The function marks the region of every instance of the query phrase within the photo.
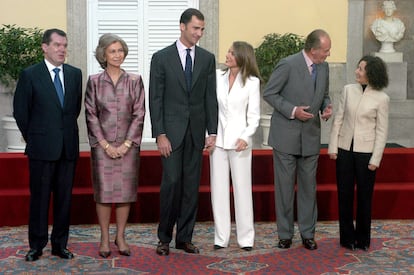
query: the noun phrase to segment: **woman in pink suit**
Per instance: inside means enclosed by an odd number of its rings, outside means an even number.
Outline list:
[[[117,230],[115,239],[120,255],[130,256],[130,249],[124,238],[125,229],[130,209],[130,203],[136,201],[137,197],[138,172],[139,168],[139,155],[145,111],[144,98],[144,89],[141,75],[127,73],[120,67],[128,53],[126,42],[116,35],[108,33],[101,36],[95,54],[97,60],[104,70],[103,72],[90,76],[87,83],[85,99],[86,118],[89,141],[91,147],[92,173],[96,209],[101,231],[101,240],[99,250],[99,255],[105,258],[111,255],[110,246],[109,228],[112,206],[115,204]]]

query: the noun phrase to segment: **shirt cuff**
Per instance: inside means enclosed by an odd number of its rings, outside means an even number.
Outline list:
[[[295,106],[292,111],[290,119],[295,119],[295,114],[297,107],[298,106]]]

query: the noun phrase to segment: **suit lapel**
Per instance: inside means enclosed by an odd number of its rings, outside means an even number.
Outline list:
[[[298,73],[299,79],[302,80],[303,88],[306,91],[310,90],[310,87],[314,86],[313,85],[313,81],[308,68],[304,57],[302,53],[303,52],[298,52],[295,57],[295,66]]]
[[[325,93],[324,87],[321,87],[321,86],[324,81],[320,81],[325,77],[325,73],[324,69],[323,64],[317,64],[316,69],[317,71],[316,80],[313,99],[312,106],[319,104],[320,104],[320,99],[324,97],[324,93]]]
[[[186,90],[186,84],[184,71],[182,66],[177,47],[176,48],[175,42],[174,44],[170,46],[169,63],[172,66],[173,70],[177,70],[183,72],[181,73],[177,73],[178,78],[179,82],[185,92]],[[196,46],[195,49],[194,62],[192,78],[192,88],[200,75],[202,71],[203,65],[203,56],[202,52],[198,50],[198,46]]]
[[[200,49],[196,45],[195,49],[194,64],[192,82],[192,87],[200,75],[202,70],[203,58],[202,52],[198,50]]]
[[[45,62],[43,61],[39,71],[39,81],[41,81],[43,86],[45,87],[45,91],[46,91],[51,94],[49,95],[60,108],[61,106],[58,96],[56,92],[56,89],[54,85],[48,69]]]
[[[304,57],[302,53],[303,52],[300,52],[301,60],[301,65],[304,82],[306,86],[310,87],[314,86],[314,83],[308,67]]]
[[[320,68],[320,64],[316,64],[315,70],[316,70],[315,88],[315,92],[319,89],[317,88],[319,83],[320,83],[319,79],[320,79],[319,75],[321,74]]]
[[[63,103],[64,107],[70,99],[71,94],[70,91],[72,90],[72,86],[73,82],[68,81],[71,79],[71,72],[69,68],[68,70],[68,66],[65,65],[67,64],[63,64],[64,83],[64,92],[65,90],[64,97],[64,105]]]
[[[168,57],[168,62],[172,68],[173,71],[177,71],[176,76],[177,74],[178,78],[180,84],[185,92],[186,92],[186,84],[184,72],[179,55],[178,50],[175,43],[174,44],[170,46]]]
[[[315,110],[319,110],[320,109],[315,107],[320,101],[320,93],[324,93],[325,92],[318,87],[318,81],[320,85],[320,82],[317,80],[322,77],[322,73],[320,69],[320,64],[316,65],[317,74],[316,79],[316,83],[314,84],[313,80],[302,52],[300,52],[297,54],[301,56],[298,57],[298,67],[300,71],[301,75],[301,77],[303,80],[304,91],[308,91],[302,95],[308,99],[309,99],[311,112]]]
[[[242,85],[243,85],[242,80],[241,72],[240,71],[237,75],[232,87],[230,91],[227,92],[231,93],[229,92],[234,89],[234,90],[238,91],[243,92],[244,88]],[[230,71],[231,70],[227,71],[230,72]]]

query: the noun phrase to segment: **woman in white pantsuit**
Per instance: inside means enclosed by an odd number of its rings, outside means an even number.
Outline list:
[[[228,246],[231,232],[230,197],[230,170],[233,190],[236,226],[237,230],[237,241],[239,246],[246,251],[252,250],[254,243],[254,227],[251,171],[252,149],[252,137],[259,125],[260,113],[260,78],[253,47],[245,42],[235,41],[231,46],[226,56],[226,69],[217,71],[217,96],[219,108],[219,117],[216,146],[210,157],[211,195],[215,229],[214,249],[220,249]]]

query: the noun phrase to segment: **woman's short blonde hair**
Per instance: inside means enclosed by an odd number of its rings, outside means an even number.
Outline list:
[[[103,69],[107,68],[107,63],[105,55],[105,50],[106,52],[107,47],[114,43],[119,42],[122,46],[124,53],[124,57],[125,59],[128,53],[128,47],[125,41],[117,35],[111,33],[107,33],[102,35],[99,39],[99,41],[95,51],[95,57],[98,62]]]

